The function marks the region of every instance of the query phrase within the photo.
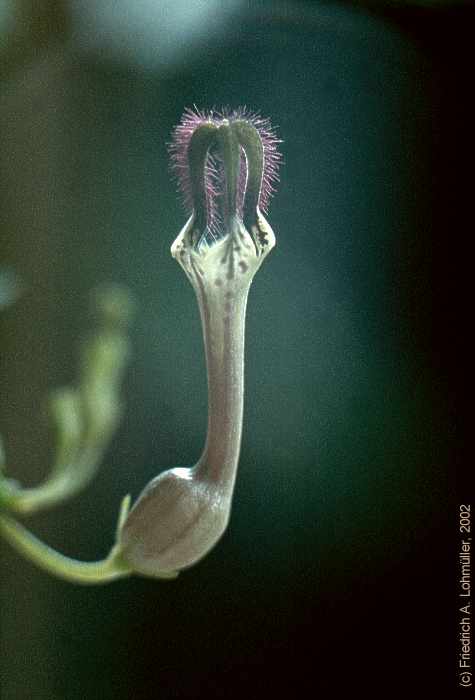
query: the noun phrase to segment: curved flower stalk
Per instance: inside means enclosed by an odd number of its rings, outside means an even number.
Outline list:
[[[133,303],[129,293],[124,289],[115,285],[107,285],[95,291],[93,303],[98,320],[98,330],[83,344],[80,361],[80,373],[78,385],[57,390],[50,395],[48,402],[48,414],[57,434],[55,462],[45,481],[37,487],[23,488],[17,482],[0,477],[0,505],[22,515],[29,515],[67,500],[87,486],[96,473],[104,453],[119,423],[122,413],[122,406],[119,393],[121,380],[130,354],[130,346],[126,331],[132,313]]]
[[[20,551],[40,566],[57,576],[79,583],[103,583],[135,573],[158,578],[172,578],[204,557],[224,533],[229,520],[240,451],[243,413],[245,316],[248,293],[254,276],[275,243],[274,234],[264,215],[276,180],[280,156],[277,150],[278,142],[267,120],[240,110],[224,113],[187,111],[175,132],[171,150],[174,169],[178,176],[190,217],[171,247],[172,255],[182,267],[195,291],[201,317],[208,377],[208,420],[206,441],[202,455],[193,467],[166,470],[150,482],[129,512],[129,496],[122,503],[114,546],[106,559],[96,563],[77,562],[54,552],[9,516],[0,516],[0,531]],[[3,503],[13,510],[27,513],[33,503],[50,503],[62,489],[65,472],[71,480],[71,470],[66,466],[77,454],[81,435],[91,437],[85,441],[85,447],[100,448],[102,435],[108,438],[117,421],[111,408],[118,403],[111,388],[116,386],[117,368],[122,367],[125,353],[92,346],[87,351],[81,405],[89,416],[85,434],[79,419],[79,397],[73,393],[62,394],[54,405],[61,437],[58,466],[45,490],[21,497],[4,482]]]
[[[36,538],[13,518],[13,514],[30,515],[65,501],[86,487],[96,473],[105,451],[119,423],[122,413],[122,404],[119,393],[121,381],[130,353],[127,327],[133,313],[133,302],[127,290],[115,285],[98,288],[94,296],[94,306],[98,321],[97,331],[84,342],[81,353],[80,374],[77,386],[64,388],[53,392],[48,401],[48,413],[56,432],[56,453],[53,468],[43,483],[36,487],[24,488],[6,476],[5,454],[0,444],[0,533],[22,554],[54,575],[74,582],[87,583],[105,582],[129,574],[130,570],[117,559],[115,548],[103,562],[91,563],[77,562],[61,555]],[[124,499],[121,518],[128,507],[129,499]]]
[[[177,129],[171,149],[173,160],[191,215],[172,246],[171,253],[184,270],[194,289],[200,310],[208,374],[208,426],[204,450],[196,465],[190,468],[175,468],[161,474],[148,485],[124,522],[119,539],[123,558],[137,572],[154,576],[181,570],[196,563],[216,544],[228,525],[240,451],[243,412],[245,315],[248,293],[253,277],[275,244],[274,234],[262,211],[267,205],[277,173],[278,162],[277,141],[267,121],[240,110],[229,113],[204,113],[187,111]]]

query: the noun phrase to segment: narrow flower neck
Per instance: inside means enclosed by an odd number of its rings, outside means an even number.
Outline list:
[[[201,316],[208,375],[208,427],[204,452],[192,472],[196,477],[220,489],[226,498],[231,498],[236,476],[241,441],[243,414],[245,325],[247,298],[253,277],[275,242],[273,232],[265,219],[259,213],[258,220],[259,230],[249,233],[238,216],[231,217],[226,235],[211,245],[197,246],[193,244],[194,216],[189,220],[172,247],[172,254],[184,269],[196,293]]]
[[[225,292],[224,297],[202,298],[200,303],[208,376],[208,424],[206,441],[203,453],[195,469],[196,477],[219,487],[224,495],[231,498],[235,481],[239,457],[243,418],[245,323],[248,289],[236,293]]]

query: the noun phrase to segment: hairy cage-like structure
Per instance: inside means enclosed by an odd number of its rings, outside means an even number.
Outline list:
[[[276,138],[269,121],[242,108],[233,111],[209,112],[186,110],[180,123],[176,128],[170,149],[172,161],[172,168],[177,177],[187,214],[194,212],[196,227],[206,242],[211,242],[226,234],[225,222],[227,217],[235,211],[247,226],[258,209],[266,214],[278,175],[278,169],[281,157],[277,149],[280,140]]]
[[[280,155],[277,149],[278,141],[268,121],[243,109],[206,112],[187,110],[175,130],[170,152],[190,218],[172,245],[171,252],[185,272],[195,291],[201,315],[208,376],[208,423],[205,447],[196,465],[190,468],[175,468],[162,473],[147,486],[120,528],[118,545],[123,559],[134,571],[153,576],[167,575],[192,565],[204,556],[220,538],[228,524],[241,444],[243,408],[245,314],[248,292],[254,275],[276,242],[273,232],[264,215],[276,182]]]

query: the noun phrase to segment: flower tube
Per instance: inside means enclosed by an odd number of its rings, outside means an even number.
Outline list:
[[[196,563],[215,545],[224,532],[229,520],[240,451],[243,418],[245,321],[248,292],[255,274],[275,243],[274,234],[264,215],[276,180],[280,156],[277,149],[278,142],[268,121],[242,110],[224,113],[187,111],[175,131],[171,148],[173,167],[177,174],[190,216],[171,248],[171,253],[184,270],[194,289],[201,315],[208,379],[208,420],[206,441],[202,455],[194,467],[169,469],[151,481],[128,514],[120,530],[118,544],[123,561],[136,572],[153,576],[169,575]]]

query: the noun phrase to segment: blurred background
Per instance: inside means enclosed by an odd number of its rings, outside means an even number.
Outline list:
[[[14,272],[22,294],[1,313],[0,415],[10,474],[29,486],[40,482],[51,460],[52,441],[42,411],[47,390],[74,380],[78,343],[89,327],[88,294],[95,285],[110,280],[129,286],[140,307],[132,333],[134,356],[124,389],[126,417],[94,483],[72,502],[28,521],[33,532],[62,552],[86,561],[104,557],[112,544],[120,500],[128,492],[135,498],[151,477],[170,466],[194,464],[202,449],[206,427],[206,376],[198,312],[192,289],[168,250],[186,219],[168,168],[167,142],[185,107],[246,106],[270,117],[284,143],[281,183],[268,217],[279,242],[253,284],[249,298],[244,436],[233,513],[227,535],[204,561],[170,584],[136,578],[97,588],[80,588],[50,578],[1,544],[0,619],[2,700],[168,698],[253,698],[285,692],[362,690],[370,698],[387,688],[456,688],[457,522],[462,472],[456,472],[455,395],[464,348],[457,335],[465,293],[460,254],[471,222],[468,168],[473,156],[473,109],[468,105],[474,12],[469,2],[245,2],[241,0],[115,0],[0,0],[0,221],[2,281]]]

